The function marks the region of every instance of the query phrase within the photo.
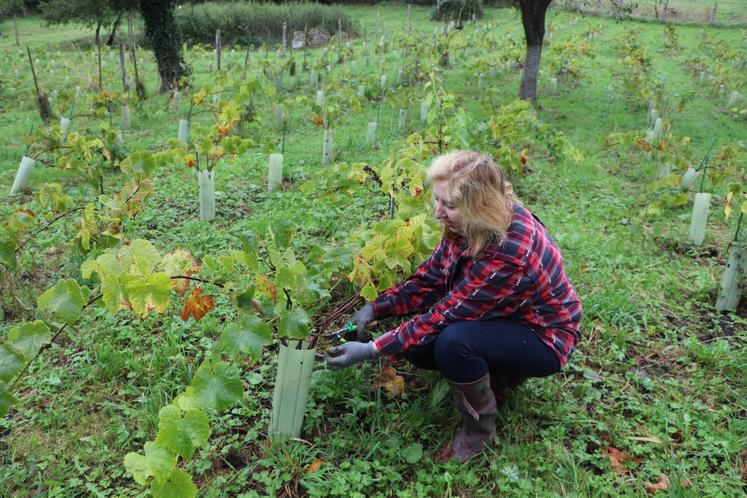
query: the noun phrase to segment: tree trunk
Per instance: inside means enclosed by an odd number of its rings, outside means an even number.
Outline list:
[[[537,95],[537,78],[539,70],[545,29],[545,13],[552,0],[519,0],[522,16],[522,22],[525,34],[526,44],[526,52],[525,63],[519,93],[519,98],[525,100],[531,99],[532,103],[536,105]]]
[[[140,6],[141,14],[145,22],[146,35],[152,45],[158,68],[160,79],[160,92],[171,91],[179,86],[179,79],[190,74],[184,63],[181,52],[180,36],[177,29],[174,16],[174,0],[140,0]]]
[[[122,18],[122,12],[119,12],[112,26],[112,29],[107,39],[106,44],[107,46],[111,47],[113,44],[116,34],[116,32],[121,22]]]

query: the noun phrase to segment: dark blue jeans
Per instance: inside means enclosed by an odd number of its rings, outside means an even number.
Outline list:
[[[439,370],[446,379],[460,383],[472,382],[481,378],[487,373],[523,377],[544,377],[559,371],[560,365],[558,357],[550,347],[541,341],[537,335],[525,325],[520,322],[506,319],[479,321],[464,321],[450,324],[429,343],[409,350],[404,354],[405,358],[417,367],[432,370]]]

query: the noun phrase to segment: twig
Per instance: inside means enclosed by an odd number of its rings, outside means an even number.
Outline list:
[[[225,285],[221,283],[197,277],[194,277],[186,275],[176,275],[169,278],[173,280],[176,279],[182,279],[194,281],[204,283],[208,283],[216,286],[223,289]]]
[[[74,212],[81,211],[85,209],[85,207],[80,207],[71,209],[59,215],[39,229],[34,232],[19,245],[15,252],[18,253],[28,242],[32,240],[40,233],[44,231],[56,222],[70,214]]]

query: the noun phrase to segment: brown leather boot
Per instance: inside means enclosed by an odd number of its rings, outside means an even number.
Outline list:
[[[487,374],[482,378],[470,383],[458,383],[446,380],[450,386],[457,409],[463,414],[463,426],[446,446],[440,449],[435,458],[439,461],[453,460],[464,462],[483,452],[486,446],[492,445],[496,430],[495,426],[497,407],[496,400],[490,385],[490,376]]]

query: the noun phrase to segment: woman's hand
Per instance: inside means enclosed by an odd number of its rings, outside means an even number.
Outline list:
[[[361,341],[365,340],[366,333],[365,330],[367,325],[374,320],[374,308],[371,303],[367,303],[353,315],[351,322],[356,325],[356,340]]]
[[[328,366],[332,369],[344,368],[368,359],[373,359],[378,356],[378,352],[373,342],[363,343],[353,341],[341,345],[330,348],[325,355]]]

